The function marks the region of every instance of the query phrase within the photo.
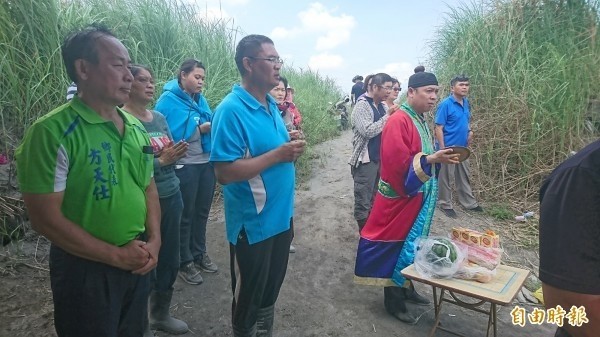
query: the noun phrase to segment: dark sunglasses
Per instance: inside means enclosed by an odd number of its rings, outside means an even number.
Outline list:
[[[403,89],[399,87],[397,88],[392,88],[393,91],[398,92],[402,90]]]

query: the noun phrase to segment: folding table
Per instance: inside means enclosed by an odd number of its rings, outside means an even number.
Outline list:
[[[443,302],[447,302],[467,309],[483,313],[488,316],[488,323],[486,337],[490,337],[490,328],[494,337],[497,337],[497,305],[506,305],[511,303],[521,288],[528,275],[529,271],[523,269],[502,265],[497,267],[496,274],[492,281],[488,283],[480,283],[475,281],[458,279],[453,278],[449,279],[444,279],[428,278],[419,274],[416,270],[414,264],[402,269],[401,273],[408,279],[421,282],[432,286],[433,290],[435,317],[435,322],[429,336],[433,336],[438,328],[455,335],[464,337],[465,336],[440,326],[440,314]],[[456,294],[463,295],[474,299],[476,301],[469,303],[457,298]],[[482,308],[489,302],[489,310]],[[441,290],[438,298],[437,289]]]

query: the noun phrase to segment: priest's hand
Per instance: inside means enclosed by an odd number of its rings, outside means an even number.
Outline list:
[[[442,149],[430,155],[426,156],[427,163],[432,164],[436,163],[449,164],[458,164],[460,155],[453,152],[453,149]]]

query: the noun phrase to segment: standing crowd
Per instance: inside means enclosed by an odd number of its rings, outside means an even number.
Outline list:
[[[44,115],[30,127],[16,153],[19,183],[33,228],[51,241],[50,271],[57,336],[152,336],[151,328],[181,335],[189,330],[186,323],[169,315],[176,277],[193,286],[204,282],[201,272],[214,273],[219,270],[207,252],[207,225],[216,183],[222,184],[227,238],[229,242],[232,301],[232,330],[235,337],[272,336],[276,302],[286,274],[294,233],[295,161],[303,154],[305,146],[301,115],[293,100],[295,90],[280,73],[283,62],[272,40],[263,35],[248,35],[238,42],[234,59],[242,79],[212,112],[202,93],[207,67],[195,58],[183,61],[175,78],[167,81],[154,108],[149,107],[155,94],[155,79],[150,66],[132,64],[127,49],[108,28],[92,25],[67,37],[61,47],[64,64],[72,83],[66,96],[69,102]],[[410,325],[417,322],[405,303],[430,304],[400,272],[414,262],[415,239],[428,235],[437,205],[450,218],[458,217],[452,206],[451,179],[456,187],[460,204],[468,211],[482,212],[470,187],[468,161],[453,149],[472,145],[473,136],[469,100],[469,78],[461,74],[450,81],[451,94],[438,105],[433,130],[424,116],[437,105],[439,86],[436,76],[420,65],[408,80],[406,103],[397,102],[402,83],[385,73],[353,77],[352,104],[353,149],[349,162],[354,185],[354,215],[359,233],[354,282],[384,287],[384,307],[389,314]],[[594,208],[598,198],[597,182],[598,153],[597,144],[573,161],[584,169],[576,171],[564,166],[544,184],[542,211],[552,215],[541,228],[545,241],[560,245],[550,231],[558,232],[561,206]],[[597,294],[597,277],[582,273],[579,286],[571,288],[563,270],[550,263],[558,258],[544,245],[541,277],[553,303],[562,303],[566,296],[559,288]],[[584,193],[585,203],[555,199],[567,173]],[[586,252],[574,249],[569,258],[578,259]],[[597,238],[597,228],[586,225],[585,229]],[[599,217],[584,217],[578,222],[597,221]],[[586,300],[597,307],[597,296]],[[588,261],[589,270],[599,265]],[[576,180],[576,174],[591,178]],[[588,190],[590,179],[597,185]]]
[[[300,112],[293,102],[294,91],[280,75],[282,63],[271,39],[261,35],[248,35],[236,47],[235,60],[242,79],[212,112],[202,93],[206,71],[204,64],[196,59],[184,60],[175,78],[166,83],[154,107],[150,108],[155,92],[155,79],[150,67],[131,63],[127,49],[111,31],[101,26],[91,26],[67,36],[61,47],[64,64],[72,83],[67,92],[68,102],[42,117],[30,127],[16,153],[19,183],[34,229],[51,240],[50,267],[56,329],[58,336],[152,336],[152,328],[178,335],[190,331],[186,323],[169,315],[174,285],[177,275],[186,283],[197,286],[203,282],[201,271],[212,273],[219,271],[207,252],[207,224],[217,180],[223,187],[227,235],[230,246],[232,289],[232,325],[235,336],[272,336],[274,306],[286,273],[293,232],[295,173],[294,163],[304,151]]]
[[[355,208],[354,213],[360,235],[355,264],[354,283],[384,287],[384,308],[390,315],[407,324],[416,324],[418,319],[408,309],[407,303],[430,305],[429,301],[417,293],[412,282],[404,277],[400,271],[414,263],[416,238],[428,236],[436,206],[449,218],[459,218],[452,206],[452,179],[457,190],[459,203],[469,212],[483,212],[470,187],[468,159],[459,157],[462,149],[471,146],[474,132],[471,126],[471,113],[468,95],[470,86],[469,77],[457,74],[450,82],[450,95],[437,106],[433,131],[428,125],[424,114],[435,108],[439,87],[436,76],[420,65],[409,79],[406,102],[397,107],[396,100],[401,85],[384,72],[367,76],[363,85],[361,76],[353,77],[352,100],[354,107],[352,118],[353,133],[353,151],[349,162],[354,183]],[[600,141],[596,140],[561,164],[544,182],[540,191],[540,275],[546,308],[565,310],[583,309],[587,314],[584,325],[573,325],[565,318],[556,331],[555,337],[596,337],[600,322],[600,268],[598,242],[600,236]]]

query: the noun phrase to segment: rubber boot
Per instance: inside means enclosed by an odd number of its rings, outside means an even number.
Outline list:
[[[411,315],[406,306],[405,301],[405,297],[403,288],[395,287],[384,287],[384,305],[387,312],[399,320],[405,323],[412,325],[416,324],[418,319]]]
[[[428,306],[432,303],[426,298],[417,293],[413,283],[410,280],[410,284],[409,288],[402,288],[406,301],[415,304],[424,306]]]
[[[150,313],[149,317],[150,323],[150,328],[163,331],[173,334],[183,334],[189,331],[188,326],[185,322],[171,317],[169,312],[173,290],[169,290],[167,291],[152,291],[149,300]]]
[[[249,330],[244,330],[237,328],[234,325],[233,328],[233,336],[236,337],[257,337],[257,324],[256,324]]]
[[[145,328],[144,332],[143,337],[154,337],[154,334],[151,330],[149,324],[148,317],[147,316],[144,323],[145,327]]]
[[[274,316],[274,305],[268,307],[259,309],[257,313],[257,332],[256,337],[272,337],[273,330]]]

